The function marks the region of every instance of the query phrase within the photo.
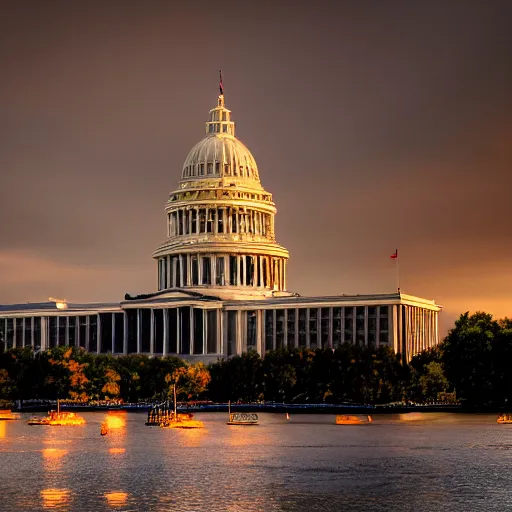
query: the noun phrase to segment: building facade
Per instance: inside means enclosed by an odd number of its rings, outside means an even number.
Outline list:
[[[374,347],[389,346],[409,360],[415,353],[438,344],[438,315],[441,309],[434,301],[397,293],[390,294],[322,297],[303,297],[287,291],[288,251],[277,242],[275,234],[276,208],[271,195],[261,184],[255,159],[245,145],[235,137],[235,125],[221,93],[206,123],[206,136],[192,148],[184,162],[178,189],[171,193],[165,207],[166,221],[166,236],[153,255],[157,265],[157,292],[133,297],[126,295],[124,301],[112,304],[69,304],[65,301],[51,300],[45,303],[0,306],[0,348],[32,346],[37,351],[60,346],[76,346],[95,353],[129,354],[140,353],[155,356],[176,355],[191,360],[212,361],[251,350],[264,354],[268,350],[286,347],[333,348],[345,342]]]

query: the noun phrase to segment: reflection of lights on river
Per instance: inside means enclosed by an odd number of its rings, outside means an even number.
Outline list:
[[[43,507],[49,509],[59,509],[69,504],[70,498],[70,491],[67,489],[63,489],[49,488],[41,491],[41,495]],[[68,509],[68,507],[65,508]]]
[[[126,449],[124,448],[118,448],[112,447],[114,448],[110,448],[109,451],[110,454],[121,454],[125,453]]]
[[[127,501],[128,497],[128,493],[124,492],[111,492],[109,493],[105,493],[104,495],[108,503],[111,507],[117,507],[125,505]]]
[[[63,457],[68,453],[68,449],[50,448],[46,448],[42,450],[43,461],[43,465],[45,470],[50,472],[55,471],[61,468],[63,464]]]
[[[109,430],[112,429],[123,429],[126,425],[126,421],[124,417],[116,414],[117,415],[111,414],[109,413],[106,417],[105,421],[107,426]]]
[[[184,447],[199,447],[201,444],[201,440],[206,436],[207,430],[203,428],[193,428],[189,429],[179,429],[180,441]]]
[[[0,421],[0,439],[6,438],[6,422],[4,421]]]

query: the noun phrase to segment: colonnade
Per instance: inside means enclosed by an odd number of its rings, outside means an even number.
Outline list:
[[[168,212],[168,225],[167,236],[171,237],[184,235],[209,233],[214,234],[224,233],[231,234],[250,234],[263,236],[273,240],[274,234],[274,218],[271,214],[247,207],[221,206],[217,207],[186,207]]]
[[[221,254],[204,255],[200,253],[186,253],[158,258],[158,284],[159,290],[174,288],[196,286],[243,286],[283,291],[286,290],[286,271],[287,259],[263,255]]]
[[[413,306],[405,305],[402,308],[402,313],[405,326],[405,331],[404,335],[405,347],[401,349],[412,356],[426,349],[432,348],[438,344],[438,316],[437,312]]]

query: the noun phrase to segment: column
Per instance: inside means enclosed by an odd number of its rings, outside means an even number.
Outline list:
[[[284,328],[283,343],[283,347],[287,348],[288,344],[288,309],[286,308],[284,308]]]
[[[283,291],[286,291],[287,289],[287,281],[286,277],[287,271],[286,273],[287,267],[287,260],[283,260]]]
[[[241,256],[239,255],[237,255],[237,285],[240,286],[241,286],[241,282],[240,267],[241,269],[240,260]]]
[[[66,316],[65,319],[65,346],[69,346],[69,317]],[[24,346],[26,346],[26,341],[24,338]],[[25,323],[26,321],[28,319],[25,319]],[[25,328],[24,330],[24,335],[25,333]]]
[[[257,255],[253,255],[255,256],[252,256],[253,260],[253,287],[257,287],[258,275],[259,258]]]

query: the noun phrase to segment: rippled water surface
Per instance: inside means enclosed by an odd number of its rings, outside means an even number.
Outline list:
[[[260,425],[252,427],[226,426],[223,414],[196,414],[206,424],[203,430],[183,430],[145,427],[145,414],[124,413],[125,425],[111,430],[107,436],[100,437],[100,427],[106,413],[84,413],[87,423],[84,427],[60,427],[28,426],[25,421],[0,421],[0,511],[66,510],[89,511],[119,510],[148,511],[339,511],[343,510],[370,511],[512,510],[512,425],[497,425],[495,416],[438,414],[399,416],[376,416],[373,424],[366,426],[336,426],[331,415],[295,415],[288,422],[282,414],[260,414]]]

